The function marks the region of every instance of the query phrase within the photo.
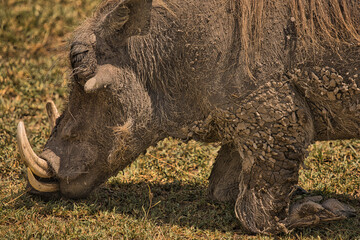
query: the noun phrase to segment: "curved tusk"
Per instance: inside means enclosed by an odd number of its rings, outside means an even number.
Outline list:
[[[56,106],[53,101],[49,100],[48,100],[46,104],[46,108],[50,124],[52,130],[54,128],[56,124],[56,120],[59,116],[58,110],[57,110]]]
[[[43,183],[37,180],[34,176],[31,169],[29,168],[27,168],[28,179],[31,186],[36,190],[40,192],[55,192],[59,191],[59,184],[57,183]]]
[[[52,177],[52,175],[48,173],[48,171],[49,167],[47,162],[43,159],[39,158],[34,152],[31,147],[29,142],[28,141],[24,125],[25,124],[21,121],[20,121],[17,128],[17,142],[20,153],[21,156],[26,165],[38,176],[44,178],[48,178]]]

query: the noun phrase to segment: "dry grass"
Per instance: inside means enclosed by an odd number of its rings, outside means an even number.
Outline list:
[[[29,0],[25,1],[1,0],[0,5],[0,239],[188,239],[274,239],[270,237],[249,235],[243,232],[237,221],[231,204],[220,203],[209,200],[206,195],[207,181],[218,147],[217,145],[208,145],[192,142],[185,144],[173,139],[167,139],[154,148],[149,149],[147,154],[139,157],[134,164],[116,177],[112,178],[86,200],[75,201],[63,199],[48,201],[29,195],[25,189],[25,169],[16,150],[15,137],[16,125],[19,119],[23,119],[27,125],[31,143],[39,153],[49,134],[49,128],[45,114],[45,101],[50,98],[61,108],[67,95],[67,80],[66,44],[67,34],[94,9],[99,1],[81,0],[72,1],[64,0]],[[300,184],[305,188],[326,197],[336,197],[360,210],[360,141],[337,141],[316,144],[311,147],[311,155],[306,161],[307,169],[301,171]],[[299,230],[287,235],[280,236],[279,239],[360,239],[360,216],[352,219]]]

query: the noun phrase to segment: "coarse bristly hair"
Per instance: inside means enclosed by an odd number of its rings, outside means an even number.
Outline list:
[[[308,55],[313,53],[315,49],[319,49],[329,48],[339,54],[338,49],[343,47],[360,46],[360,3],[356,0],[288,0],[283,3],[288,5],[290,10],[290,16],[296,27],[297,43],[300,51]],[[266,5],[272,0],[236,0],[236,7],[239,12],[239,22],[242,46],[246,59],[246,63],[250,63],[249,56],[257,52],[261,46],[262,28],[262,20],[267,9]]]

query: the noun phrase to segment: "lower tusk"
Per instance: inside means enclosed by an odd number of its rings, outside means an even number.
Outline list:
[[[36,190],[40,192],[55,192],[59,191],[59,184],[57,183],[43,183],[37,180],[34,176],[30,168],[27,168],[28,179],[31,186]]]
[[[17,132],[17,142],[20,153],[21,156],[26,165],[38,176],[44,178],[49,178],[53,176],[48,172],[49,167],[47,162],[43,159],[38,157],[34,152],[31,147],[29,141],[28,141],[25,129],[24,124],[21,120],[18,125]]]
[[[59,116],[58,110],[57,110],[56,106],[53,101],[49,100],[48,101],[46,104],[46,108],[50,124],[52,130],[54,128],[56,124],[56,120]]]

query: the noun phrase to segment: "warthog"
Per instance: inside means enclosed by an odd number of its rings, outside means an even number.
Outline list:
[[[210,177],[209,193],[211,198],[222,201],[234,201],[236,216],[245,228],[255,233],[273,233],[286,232],[296,227],[310,225],[323,221],[342,219],[355,213],[352,208],[333,199],[322,201],[316,198],[308,198],[289,204],[298,180],[298,170],[304,159],[308,145],[317,140],[358,138],[360,122],[359,68],[360,64],[360,7],[357,0],[280,1],[258,0],[107,0],[102,3],[94,14],[76,30],[71,41],[70,60],[73,72],[68,103],[60,117],[52,103],[48,105],[49,116],[54,127],[42,153],[38,156],[31,150],[22,121],[18,126],[18,141],[21,154],[28,167],[28,178],[31,186],[40,194],[58,193],[69,198],[85,198],[92,190],[130,164],[150,146],[169,136],[185,140],[194,139],[207,142],[218,142],[222,144]]]

